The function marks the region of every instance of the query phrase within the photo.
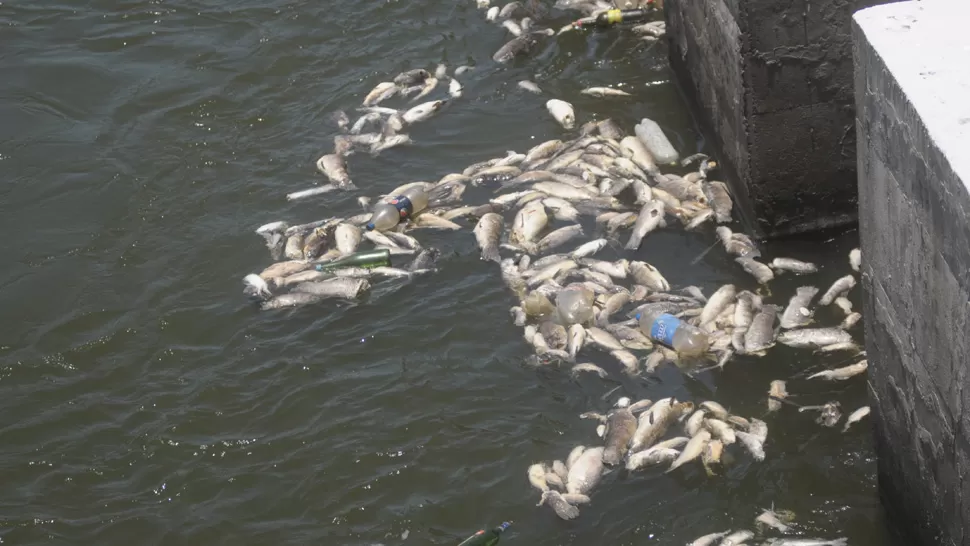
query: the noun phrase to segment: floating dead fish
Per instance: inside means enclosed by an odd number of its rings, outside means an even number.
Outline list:
[[[546,107],[549,112],[564,129],[573,129],[575,125],[575,116],[572,104],[558,99],[551,99],[546,103]]]
[[[582,94],[601,98],[606,97],[627,97],[632,96],[630,93],[617,89],[605,87],[590,87],[579,92]]]

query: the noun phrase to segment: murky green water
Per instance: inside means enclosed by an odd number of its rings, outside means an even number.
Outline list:
[[[101,2],[0,3],[0,222],[3,226],[0,275],[0,445],[0,538],[7,544],[453,544],[481,526],[516,520],[502,544],[559,545],[683,544],[706,532],[750,526],[759,509],[774,505],[798,512],[799,530],[808,535],[847,536],[854,546],[884,545],[890,541],[877,495],[868,422],[842,435],[790,410],[771,416],[767,459],[760,464],[744,459],[721,478],[709,479],[697,467],[673,474],[612,472],[577,521],[563,522],[537,503],[524,472],[531,462],[564,457],[573,445],[596,442],[592,426],[577,415],[609,407],[602,395],[618,385],[627,396],[714,398],[742,415],[761,416],[770,379],[786,379],[799,404],[839,400],[847,411],[866,403],[864,379],[824,385],[800,380],[810,370],[842,359],[776,347],[766,358],[738,358],[724,370],[690,378],[669,367],[648,379],[572,377],[560,370],[524,367],[529,351],[507,313],[514,301],[493,268],[481,262],[471,232],[417,234],[424,243],[445,250],[439,273],[373,294],[359,305],[332,304],[286,312],[260,312],[242,296],[240,278],[270,262],[255,227],[280,218],[295,222],[357,212],[356,196],[379,194],[406,181],[436,179],[472,163],[563,135],[538,98],[515,88],[518,79],[534,78],[550,95],[574,102],[580,122],[612,116],[627,130],[643,115],[658,120],[685,154],[706,149],[666,69],[666,50],[615,34],[550,38],[533,58],[500,68],[489,58],[508,37],[469,2],[151,1]],[[361,191],[290,203],[282,196],[321,181],[312,161],[332,147],[331,111],[354,108],[374,84],[410,67],[432,67],[439,62],[479,65],[463,79],[465,94],[442,115],[411,130],[416,145],[351,159],[351,173]],[[689,265],[713,240],[710,228],[695,234],[672,229],[650,235],[638,255],[678,284],[700,284],[708,293],[724,282],[754,285],[719,248]],[[832,240],[769,245],[766,255],[782,254],[825,264],[818,276],[772,283],[778,303],[805,281],[824,287],[848,271],[846,255],[857,239],[853,232]],[[588,85],[622,85],[636,100],[603,101],[577,94]],[[486,191],[469,191],[468,199],[484,200]]]

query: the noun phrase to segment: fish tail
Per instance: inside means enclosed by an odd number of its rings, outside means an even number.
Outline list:
[[[498,246],[492,245],[483,248],[481,254],[481,259],[487,261],[492,261],[497,263],[501,263],[501,258]]]

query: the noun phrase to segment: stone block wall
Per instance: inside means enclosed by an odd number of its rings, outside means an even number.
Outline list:
[[[855,222],[856,214],[855,132],[852,79],[851,18],[853,11],[889,0],[666,0],[665,5],[671,62],[684,88],[695,102],[718,147],[723,165],[747,218],[762,235],[778,236]]]
[[[869,384],[877,445],[880,492],[884,504],[918,544],[956,546],[970,543],[970,261],[970,69],[970,34],[965,27],[970,18],[970,3],[953,0],[926,0],[896,3],[863,10],[855,15],[853,30],[857,118],[859,214],[863,268],[864,311],[869,368]]]

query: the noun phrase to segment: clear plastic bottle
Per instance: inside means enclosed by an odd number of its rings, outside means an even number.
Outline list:
[[[709,347],[709,339],[707,334],[702,330],[681,320],[673,315],[649,310],[636,316],[641,330],[652,339],[673,349],[683,356],[700,356],[705,354]]]
[[[658,163],[665,164],[676,162],[680,156],[657,123],[647,118],[643,118],[639,124],[635,126],[635,133],[637,137],[647,148],[651,154]]]
[[[556,304],[559,321],[566,325],[577,324],[584,324],[590,321],[593,316],[593,310],[594,294],[588,289],[581,286],[567,287],[559,292],[556,298]]]
[[[413,187],[406,190],[401,194],[388,201],[379,203],[374,207],[372,216],[366,227],[369,230],[385,231],[394,227],[403,220],[424,210],[428,204],[428,194],[422,187]]]

